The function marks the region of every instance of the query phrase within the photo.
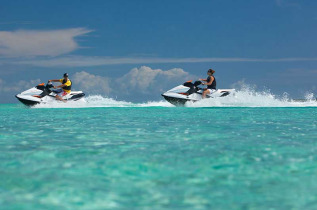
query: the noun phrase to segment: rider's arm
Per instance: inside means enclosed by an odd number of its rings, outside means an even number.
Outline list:
[[[58,86],[54,86],[55,90],[57,88],[61,88],[67,86],[64,84],[62,84]]]
[[[69,86],[71,86],[71,83],[69,79],[67,82],[56,87],[57,88],[61,88]],[[62,79],[58,81],[62,83],[64,81]]]
[[[60,80],[58,79],[55,79],[51,80],[47,80],[50,82],[60,82]]]
[[[49,80],[49,82],[61,82],[61,80],[59,79],[52,79],[54,80]],[[58,88],[66,86],[62,84],[62,85],[57,86],[53,86],[53,88],[57,89]]]
[[[208,83],[203,83],[203,85],[211,85],[214,80],[214,78],[212,76],[210,80]],[[206,81],[207,81],[207,80],[206,79]]]
[[[198,79],[201,81],[207,81],[207,79]]]

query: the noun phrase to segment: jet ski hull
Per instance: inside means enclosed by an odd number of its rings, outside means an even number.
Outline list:
[[[37,86],[22,92],[22,93],[16,95],[15,97],[22,103],[27,106],[33,106],[37,104],[45,104],[49,103],[56,102],[56,93],[52,90],[50,89],[54,86],[50,83],[49,83],[45,86],[44,87],[44,83],[42,83]],[[67,95],[62,97],[64,100],[69,101],[75,101],[79,100],[85,96],[85,94],[81,91],[71,91],[71,93]]]
[[[190,81],[183,84],[173,88],[162,94],[163,97],[170,103],[176,106],[183,106],[188,102],[196,102],[202,100],[202,94],[204,89],[197,86],[201,84],[201,82],[196,81],[194,84]],[[213,98],[224,97],[229,95],[235,92],[235,90],[233,89],[218,89],[211,94],[206,95],[206,98]]]
[[[183,98],[178,98],[164,95],[163,93],[162,95],[166,101],[167,101],[172,104],[176,106],[184,106],[186,102],[191,101],[195,102],[196,100],[185,99]]]
[[[40,103],[41,102],[29,100],[22,98],[17,95],[15,97],[22,103],[27,106],[33,106]]]
[[[20,102],[27,106],[32,106],[43,103],[49,103],[49,101],[44,99],[41,100],[33,96],[24,96],[19,94],[15,96]],[[69,98],[64,99],[64,100],[69,101],[75,101],[79,100],[85,96],[85,94],[84,93],[81,93],[73,95]],[[55,102],[55,97],[53,96],[49,95],[45,97],[49,97],[52,98]]]
[[[76,101],[84,97],[86,95],[84,93],[81,93],[74,95],[70,98],[65,100],[71,101],[69,100]]]

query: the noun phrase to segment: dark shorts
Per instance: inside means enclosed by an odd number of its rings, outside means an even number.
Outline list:
[[[53,91],[58,95],[62,97],[63,96],[67,95],[69,93],[66,92],[62,89],[58,89]]]

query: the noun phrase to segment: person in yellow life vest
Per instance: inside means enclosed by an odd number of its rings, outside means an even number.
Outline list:
[[[63,79],[57,79],[49,80],[49,82],[58,82],[62,83],[62,84],[58,86],[54,86],[55,90],[56,88],[57,90],[53,92],[55,92],[58,94],[55,96],[57,100],[62,100],[60,101],[67,102],[61,97],[68,95],[66,94],[70,94],[71,90],[72,83],[70,79],[69,80],[68,75],[66,72],[63,76]]]

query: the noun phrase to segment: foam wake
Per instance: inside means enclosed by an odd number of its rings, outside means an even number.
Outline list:
[[[312,93],[306,94],[302,100],[296,100],[289,98],[288,94],[284,92],[283,96],[277,96],[269,92],[269,90],[260,92],[255,91],[255,89],[248,86],[244,85],[241,89],[236,91],[234,94],[224,97],[214,98],[210,98],[199,101],[194,103],[192,102],[187,102],[186,105],[188,107],[317,107],[317,103],[316,99]]]
[[[145,103],[135,103],[123,101],[116,100],[112,98],[105,97],[98,95],[94,95],[83,98],[77,101],[70,101],[66,103],[59,101],[55,101],[51,103],[43,104],[39,104],[33,107],[34,108],[80,108],[99,107],[172,107],[174,106],[165,101],[153,101],[155,102],[150,101]]]
[[[188,102],[184,105],[187,107],[317,107],[317,102],[315,96],[311,93],[310,93],[303,97],[305,99],[300,101],[290,99],[286,93],[282,96],[276,96],[268,91],[257,92],[252,88],[245,86],[242,89],[238,90],[233,94],[225,97],[217,98],[211,98],[202,100],[194,103],[192,102]],[[112,98],[105,97],[98,95],[92,95],[78,101],[70,101],[65,103],[58,101],[52,103],[44,104],[40,104],[33,107],[36,108],[78,108],[101,107],[174,107],[173,105],[165,101],[151,101],[144,103],[135,103],[123,101],[116,100]]]

